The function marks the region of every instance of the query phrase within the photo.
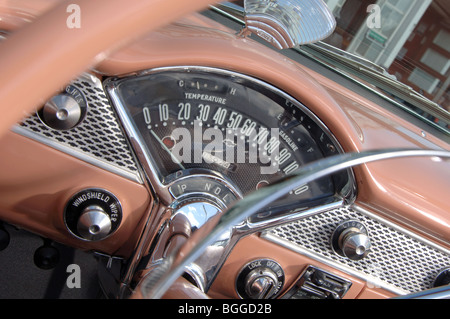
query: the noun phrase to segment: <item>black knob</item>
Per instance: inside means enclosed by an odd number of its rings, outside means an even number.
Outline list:
[[[433,284],[433,287],[438,287],[448,285],[450,284],[450,267],[448,267],[439,272]]]
[[[10,242],[10,236],[9,232],[5,229],[1,223],[0,224],[0,251],[2,251],[7,248]]]
[[[55,247],[51,245],[51,241],[44,238],[44,245],[40,247],[35,251],[34,258],[34,262],[37,267],[41,269],[47,270],[55,268],[59,261],[60,257],[59,251]]]

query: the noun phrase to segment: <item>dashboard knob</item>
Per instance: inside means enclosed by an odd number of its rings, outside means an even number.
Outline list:
[[[447,267],[439,272],[439,274],[437,275],[433,284],[433,287],[437,287],[449,285],[450,283],[450,267]]]
[[[339,225],[333,233],[331,240],[333,250],[342,257],[345,257],[351,260],[357,261],[363,259],[369,254],[371,247],[371,241],[366,228],[362,223],[356,220],[347,220]]]
[[[245,299],[273,299],[279,294],[284,284],[285,277],[284,276],[284,271],[278,263],[269,259],[258,259],[247,264],[241,271],[236,282],[236,288],[239,296]]]
[[[77,225],[77,229],[79,233],[84,239],[91,240],[99,240],[104,238],[109,235],[112,225],[111,220],[108,214],[99,206],[93,205],[85,208],[78,221]]]
[[[83,190],[73,195],[67,204],[64,213],[64,221],[70,233],[80,239],[88,241],[95,241],[102,240],[113,234],[121,224],[122,216],[122,211],[120,202],[113,194],[105,190],[92,188]]]
[[[357,230],[352,230],[354,231],[349,231],[349,233],[345,235],[343,239],[341,244],[341,248],[345,256],[352,260],[359,260],[367,256],[369,252],[371,247],[370,239],[365,233],[361,233]]]
[[[73,128],[79,124],[82,121],[86,114],[87,108],[87,102],[82,92],[73,85],[69,85],[64,92],[54,96],[46,102],[42,109],[37,113],[42,122],[52,129],[59,130],[68,130]]]
[[[81,108],[75,99],[69,95],[63,94],[59,94],[50,99],[44,106],[43,111],[43,119],[47,125],[54,129],[61,130],[65,130],[73,128],[79,121],[81,116]]]
[[[276,274],[270,269],[266,268],[264,269],[256,269],[252,271],[247,275],[246,282],[246,292],[250,299],[269,299],[273,296],[277,286],[278,286],[278,280]]]

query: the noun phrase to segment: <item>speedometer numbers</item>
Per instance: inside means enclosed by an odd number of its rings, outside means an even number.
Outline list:
[[[296,171],[305,164],[336,153],[339,148],[331,135],[315,116],[301,104],[277,89],[260,81],[230,72],[192,69],[170,70],[115,81],[115,92],[131,122],[138,132],[145,150],[151,158],[162,184],[170,184],[176,180],[177,172],[184,171],[183,175],[191,171],[218,176],[244,194],[263,187],[280,178]],[[299,187],[291,191],[290,197],[294,198],[296,203],[302,200],[312,201],[332,196],[336,193],[335,181],[331,176]]]

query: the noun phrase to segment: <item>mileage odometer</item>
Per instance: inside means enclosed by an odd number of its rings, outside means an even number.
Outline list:
[[[162,183],[172,181],[177,172],[212,172],[219,174],[244,194],[265,186],[297,170],[307,163],[338,153],[339,148],[331,135],[317,118],[304,106],[279,90],[261,81],[227,71],[192,69],[172,69],[115,81],[115,92],[142,140]],[[290,195],[290,202],[315,201],[332,196],[336,193],[336,180],[332,177],[326,177],[293,190]]]

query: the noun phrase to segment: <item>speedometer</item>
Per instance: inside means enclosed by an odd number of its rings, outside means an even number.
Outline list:
[[[141,146],[153,174],[157,174],[159,184],[172,185],[178,178],[197,175],[218,177],[239,194],[243,195],[267,185],[296,171],[306,164],[319,159],[339,153],[341,149],[333,136],[321,121],[302,104],[280,90],[262,81],[229,71],[204,68],[166,68],[131,77],[111,80],[107,85],[113,100]],[[282,201],[293,204],[326,201],[335,196],[350,181],[346,174],[326,177],[295,189]],[[205,182],[205,192],[211,187]],[[199,186],[195,192],[202,192]],[[184,189],[178,189],[178,193],[182,193]]]

